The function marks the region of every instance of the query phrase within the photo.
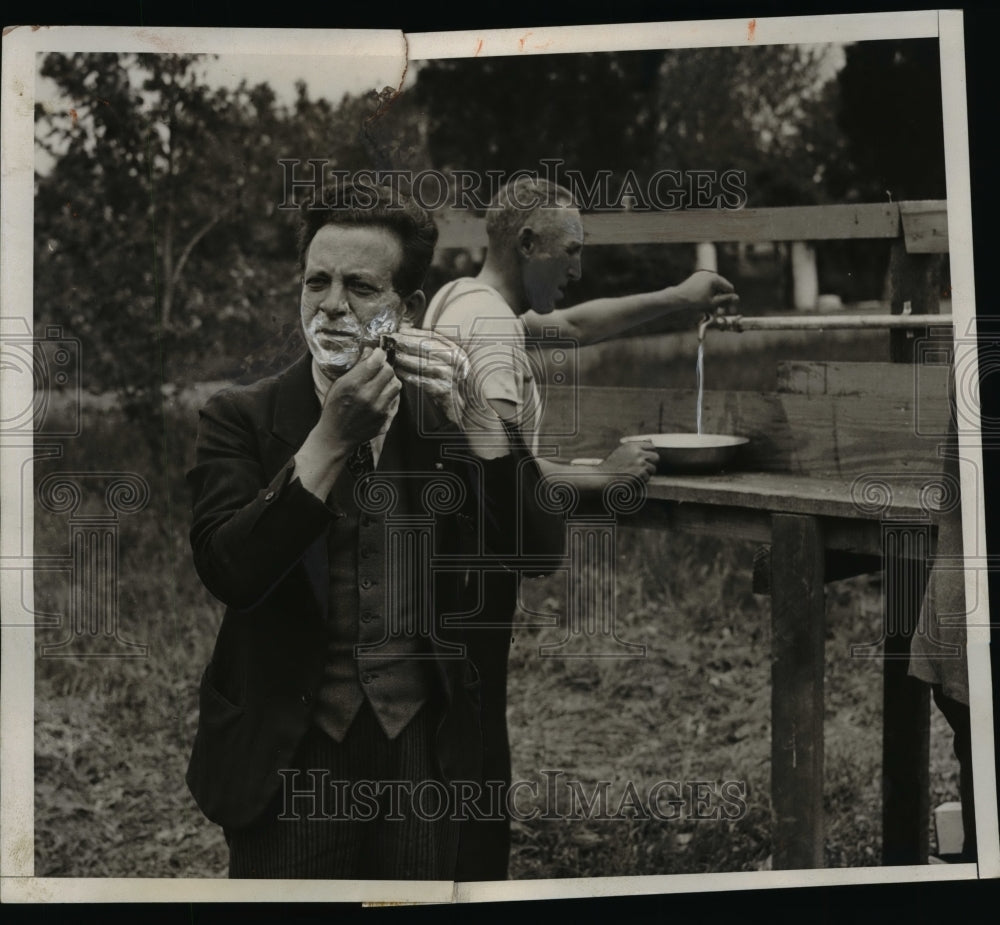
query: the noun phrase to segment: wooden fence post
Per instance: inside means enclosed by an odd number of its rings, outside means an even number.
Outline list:
[[[771,560],[772,642],[772,865],[774,869],[806,869],[824,867],[823,818],[823,743],[825,618],[824,547],[820,523],[816,517],[788,514],[773,514]]]
[[[927,684],[908,675],[910,641],[917,624],[930,566],[931,528],[929,523],[883,523],[884,598],[883,667],[883,724],[882,823],[883,837],[882,860],[885,865],[927,864],[929,844],[929,732],[930,690]]]
[[[905,240],[901,239],[892,244],[890,255],[890,309],[892,314],[900,314],[907,310],[913,314],[940,314],[940,300],[939,296],[941,255],[937,254],[913,253],[907,252]],[[914,345],[928,334],[927,328],[919,329],[890,331],[890,357],[893,362],[914,363]]]
[[[929,688],[907,675],[909,650],[927,580],[928,561],[904,555],[897,544],[919,539],[905,532],[884,529],[884,566],[883,757],[882,790],[883,864],[890,865],[927,863],[928,856],[929,792]],[[941,254],[908,252],[906,238],[901,238],[892,244],[890,259],[890,301],[892,313],[937,314],[940,310],[939,299]],[[915,345],[929,334],[926,328],[890,331],[890,355],[892,362],[909,363],[919,362]],[[923,552],[930,556],[929,540]]]

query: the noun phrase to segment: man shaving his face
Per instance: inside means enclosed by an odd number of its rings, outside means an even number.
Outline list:
[[[539,473],[517,432],[478,412],[479,441],[491,434],[490,453],[477,452],[464,430],[463,351],[440,337],[406,328],[406,321],[425,306],[421,287],[438,236],[433,221],[413,200],[379,189],[375,203],[346,186],[320,208],[305,209],[300,233],[301,319],[309,351],[280,375],[216,394],[201,411],[195,465],[187,475],[193,498],[192,550],[199,577],[227,609],[199,693],[199,724],[186,779],[203,813],[222,827],[230,850],[230,877],[358,879],[454,879],[464,818],[447,806],[441,815],[416,812],[409,798],[423,787],[448,794],[484,786],[478,676],[465,652],[467,629],[444,619],[476,610],[462,573],[433,563],[514,554],[519,522],[547,522],[534,501]],[[360,787],[372,798],[362,808],[344,801]]]

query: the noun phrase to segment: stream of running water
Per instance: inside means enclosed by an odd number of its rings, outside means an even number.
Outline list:
[[[702,415],[704,384],[704,340],[699,340],[696,366],[697,388],[697,410],[696,414],[697,432],[701,436],[702,430]]]

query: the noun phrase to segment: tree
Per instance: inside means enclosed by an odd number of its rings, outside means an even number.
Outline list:
[[[874,201],[946,198],[939,46],[936,38],[904,41],[864,42],[848,46],[845,51],[846,62],[838,76],[841,104],[838,121],[847,140],[850,168],[837,191],[846,198]]]
[[[437,60],[423,64],[412,92],[428,115],[428,147],[435,168],[508,171],[536,168],[541,158],[565,158],[569,166],[589,174],[603,168],[623,172],[647,162],[654,131],[649,117],[650,93],[655,82],[660,51],[623,54],[544,55]]]
[[[562,158],[589,183],[602,171],[610,172],[609,187],[613,203],[632,174],[643,190],[656,171],[744,171],[748,206],[799,205],[831,201],[827,180],[843,159],[844,141],[833,118],[837,93],[829,47],[754,46],[633,52],[452,59],[423,62],[412,93],[427,118],[427,147],[434,167],[441,170],[460,168],[509,174],[518,169],[539,170],[542,159]],[[579,300],[661,287],[694,269],[694,248],[604,247],[586,251],[584,278],[573,297]]]
[[[268,124],[274,99],[266,88],[231,92],[210,89],[197,78],[198,55],[51,54],[44,61],[42,74],[53,79],[70,102],[69,116],[38,110],[38,141],[55,160],[50,172],[36,180],[36,318],[67,323],[84,341],[85,373],[93,387],[119,389],[130,404],[146,405],[166,378],[170,358],[191,350],[205,354],[245,297],[251,273],[232,272],[248,251],[235,234],[249,214],[261,211],[261,177],[267,166],[251,153],[253,125]],[[213,320],[206,316],[206,303],[222,291],[226,295]]]
[[[374,100],[345,97],[338,106],[311,97],[302,83],[291,106],[279,105],[269,85],[210,88],[200,75],[200,55],[47,54],[40,73],[54,81],[67,102],[65,110],[36,109],[36,140],[51,161],[51,168],[36,175],[35,317],[38,324],[61,324],[83,341],[85,383],[95,389],[115,389],[123,396],[125,408],[155,444],[162,428],[158,420],[161,386],[166,382],[235,376],[249,355],[258,373],[279,346],[297,350],[297,269],[294,262],[296,212],[279,209],[284,200],[282,158],[327,158],[334,166],[351,170],[370,165],[370,143],[363,130],[376,105]]]
[[[443,170],[457,167],[480,170],[536,169],[543,158],[562,158],[586,177],[608,169],[620,184],[632,170],[642,182],[657,170],[746,170],[751,204],[760,206],[822,201],[825,196],[822,175],[827,163],[837,157],[839,136],[828,115],[835,83],[826,61],[828,47],[768,45],[641,52],[456,59],[423,63],[413,93],[427,113],[429,150],[434,166]]]

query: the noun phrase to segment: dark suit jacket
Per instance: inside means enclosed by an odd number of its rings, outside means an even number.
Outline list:
[[[291,477],[292,458],[319,417],[308,354],[278,376],[216,394],[201,411],[195,465],[187,477],[193,496],[192,546],[196,568],[205,586],[227,606],[211,661],[201,680],[199,722],[186,780],[205,816],[229,829],[243,828],[259,818],[279,789],[281,768],[292,767],[292,758],[310,722],[311,704],[319,687],[324,666],[328,591],[326,536],[331,519],[339,515]],[[534,495],[539,471],[520,439],[509,456],[484,463],[441,452],[443,444],[462,445],[461,435],[445,430],[434,437],[418,433],[414,412],[425,411],[424,425],[434,417],[417,392],[406,387],[382,451],[406,460],[408,473],[454,472],[466,486],[466,504],[458,511],[436,517],[437,552],[477,553],[484,536],[488,551],[514,552],[512,538],[520,519],[532,533],[534,551],[547,546],[557,555],[562,541],[561,519],[538,509]],[[438,658],[434,661],[445,704],[434,747],[446,780],[479,780],[481,768],[477,674],[468,659]],[[436,576],[436,613],[469,611],[467,583],[449,573]],[[461,631],[440,630],[440,638],[462,642]],[[402,491],[415,491],[412,480],[403,480]]]

